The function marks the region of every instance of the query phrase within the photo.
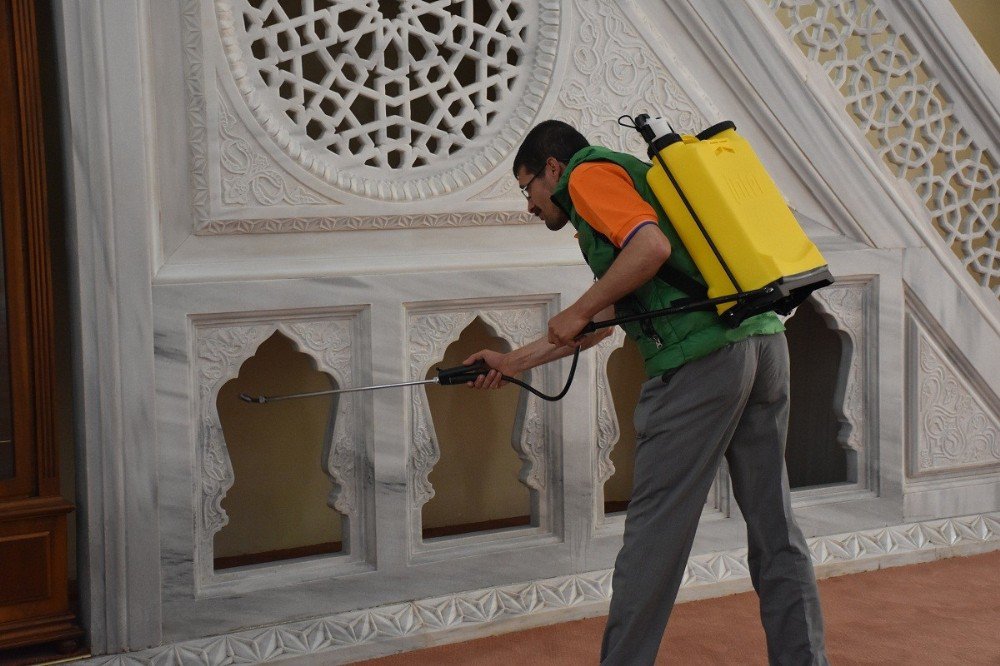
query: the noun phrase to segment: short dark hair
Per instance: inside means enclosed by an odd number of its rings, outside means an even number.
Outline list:
[[[571,125],[559,120],[546,120],[533,127],[525,137],[515,156],[513,164],[513,172],[516,177],[520,168],[524,167],[530,172],[536,173],[542,170],[549,156],[567,164],[576,152],[591,145],[587,139]]]

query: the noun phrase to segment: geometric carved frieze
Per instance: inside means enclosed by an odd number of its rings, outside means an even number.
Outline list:
[[[492,587],[347,612],[162,646],[131,654],[100,657],[84,663],[103,666],[141,663],[168,666],[208,666],[221,663],[258,663],[298,658],[341,664],[350,654],[344,652],[368,645],[374,649],[370,654],[394,652],[392,645],[403,637],[421,638],[427,643],[445,642],[448,633],[520,618],[542,617],[579,607],[608,603],[611,596],[612,570],[601,570],[521,583]],[[985,548],[1000,546],[1000,514],[985,514],[913,523],[807,539],[813,564],[870,569],[882,559],[922,561],[939,552],[981,552]],[[682,589],[743,582],[749,586],[749,572],[746,548],[690,557],[683,578]],[[378,643],[385,643],[385,650],[377,650]]]
[[[201,581],[210,579],[213,572],[213,536],[229,522],[222,502],[235,479],[216,404],[221,387],[238,375],[242,364],[255,354],[260,345],[277,331],[290,339],[298,350],[312,358],[318,371],[328,374],[341,387],[353,387],[360,359],[356,358],[359,312],[340,310],[323,315],[290,316],[284,312],[268,322],[266,313],[257,313],[220,318],[199,316],[194,323],[196,354],[194,366],[197,401],[196,482],[198,505],[196,520],[196,567]],[[348,393],[338,397],[333,431],[323,444],[322,467],[332,482],[327,504],[342,515],[358,519],[363,511],[359,506],[361,460],[365,450],[361,435],[361,403],[355,394]]]
[[[548,307],[546,303],[516,303],[498,304],[494,302],[470,306],[440,306],[431,311],[424,306],[410,311],[407,318],[407,352],[410,359],[409,376],[411,380],[422,380],[433,365],[440,362],[448,346],[457,340],[464,329],[478,317],[491,329],[493,334],[509,343],[512,349],[518,348],[543,335],[547,319]],[[440,450],[425,391],[417,389],[411,391],[411,444],[408,463],[411,507],[418,509],[435,495],[429,479],[430,473],[440,458]],[[512,440],[512,444],[523,465],[519,479],[532,490],[545,491],[549,465],[543,401],[532,393],[522,397],[522,415],[518,424],[520,431]]]
[[[915,476],[974,470],[990,470],[1000,466],[1000,400],[964,359],[957,360],[943,332],[931,322],[921,322],[921,309],[916,307],[908,317],[908,408],[910,473]]]

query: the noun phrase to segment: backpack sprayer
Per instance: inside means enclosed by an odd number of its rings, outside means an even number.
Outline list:
[[[667,308],[587,324],[581,336],[603,328],[682,312],[715,308],[723,324],[734,329],[749,317],[771,311],[787,315],[813,291],[835,282],[822,255],[801,228],[772,179],[747,141],[735,133],[735,124],[729,120],[712,126],[694,136],[678,134],[664,118],[641,115],[633,118],[625,114],[617,120],[622,126],[637,130],[648,145],[648,156],[654,160],[645,177],[708,286],[706,292],[690,293],[693,280],[682,275],[676,286],[690,296]],[[426,384],[453,385],[467,383],[492,370],[483,360],[473,364],[442,369],[434,379],[269,397],[240,394],[242,400],[261,404],[280,400]],[[565,396],[572,382],[580,352],[576,347],[566,384],[559,394],[551,397],[515,378],[503,375],[503,379],[522,387],[545,400],[556,401]],[[672,284],[679,270],[661,271],[658,276]]]

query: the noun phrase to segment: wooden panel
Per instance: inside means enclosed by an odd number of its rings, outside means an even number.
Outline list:
[[[27,534],[0,537],[0,561],[5,564],[4,585],[0,587],[0,605],[10,605],[43,599],[51,594],[51,581],[49,575],[51,568],[50,555],[52,548],[50,536],[46,531]]]
[[[63,614],[68,610],[66,515],[73,507],[60,498],[36,498],[0,504],[0,574],[0,645],[3,645],[5,630],[9,624],[41,619],[50,615]]]

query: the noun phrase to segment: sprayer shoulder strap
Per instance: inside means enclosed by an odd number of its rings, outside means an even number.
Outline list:
[[[688,275],[666,262],[660,268],[657,275],[661,280],[683,292],[693,300],[702,300],[707,298],[707,287]]]

